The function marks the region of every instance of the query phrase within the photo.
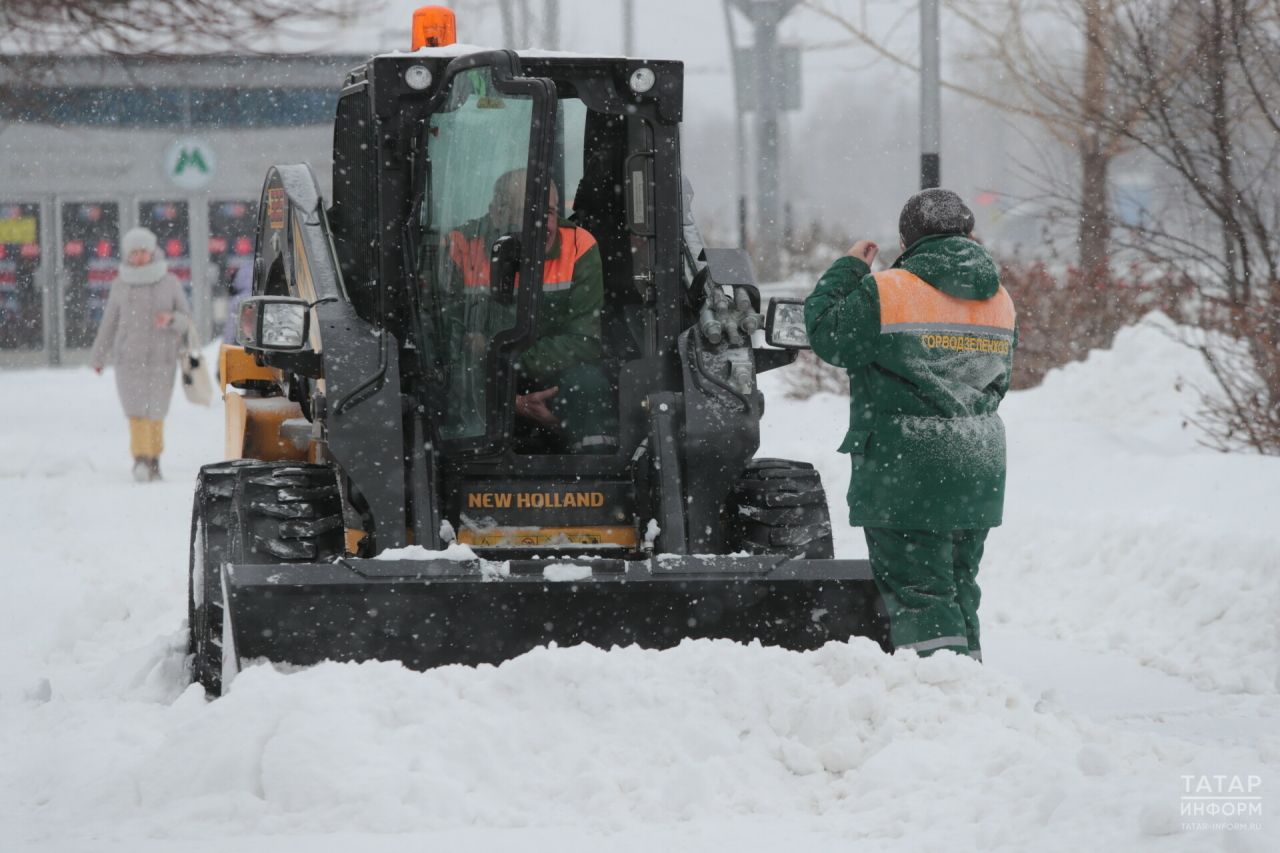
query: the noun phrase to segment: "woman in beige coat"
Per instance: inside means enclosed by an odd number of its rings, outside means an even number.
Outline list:
[[[191,310],[178,281],[169,271],[155,234],[144,228],[133,228],[122,239],[122,261],[92,350],[91,365],[99,375],[110,360],[115,367],[117,389],[130,429],[134,479],[140,482],[160,479],[159,458],[163,448],[163,424],[172,395],[179,354],[185,347],[187,334],[191,328]]]

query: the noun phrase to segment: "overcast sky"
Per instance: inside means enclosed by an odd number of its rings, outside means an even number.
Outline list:
[[[898,209],[919,183],[918,74],[887,62],[816,11],[799,5],[781,25],[780,42],[803,47],[801,110],[786,114],[782,188],[800,228],[813,221],[842,234],[892,239]],[[720,240],[735,236],[738,151],[729,49],[723,0],[634,0],[636,55],[685,62],[684,160],[698,195],[694,211]],[[1018,165],[1032,148],[999,112],[943,94],[943,183],[973,202],[990,191],[1018,193]],[[410,48],[412,12],[423,0],[386,0],[337,33],[329,22],[308,27],[307,21],[291,24],[289,36],[275,35],[258,42],[264,50],[365,54]],[[621,0],[560,0],[560,50],[619,55],[624,47]],[[909,0],[815,0],[850,17],[912,64],[918,59],[918,4]],[[492,0],[454,0],[460,42],[486,46],[549,47],[538,21],[527,45],[504,45],[498,4]],[[962,25],[943,12],[943,77],[964,77],[960,56],[968,47]],[[735,12],[733,19],[742,46],[752,41],[749,23]],[[543,0],[527,0],[535,17],[544,9]],[[749,145],[744,156],[748,176],[754,169]]]
[[[919,185],[918,76],[878,58],[836,24],[801,5],[782,23],[781,42],[804,46],[801,111],[788,114],[784,190],[791,201],[797,226],[816,220],[833,231],[892,238],[898,206]],[[722,238],[734,236],[737,149],[733,126],[734,104],[724,10],[721,0],[635,0],[636,54],[685,62],[685,163],[699,196],[694,212]],[[1002,123],[951,96],[944,97],[944,181],[971,199],[986,189],[1010,189],[1017,182],[1008,173],[1008,157],[1001,152],[1010,137]],[[560,0],[560,49],[588,53],[620,54],[624,46],[621,0]],[[914,63],[919,55],[917,4],[898,0],[826,0]],[[381,13],[326,47],[346,51],[408,49],[414,0],[388,0]],[[502,45],[502,29],[497,4],[488,0],[455,3],[460,41],[493,46]],[[959,29],[944,17],[944,55],[955,55],[964,45],[947,42],[947,32]],[[752,41],[747,21],[734,13],[739,43]],[[539,25],[529,46],[547,47]],[[541,12],[542,0],[530,0],[530,10]]]
[[[728,112],[733,108],[728,46],[722,0],[635,0],[635,39],[637,55],[663,59],[677,59],[686,63],[686,100],[692,105],[710,105]],[[882,78],[892,73],[887,63],[870,63],[873,58],[865,47],[848,45],[849,37],[839,27],[802,6],[796,8],[781,26],[781,41],[811,47],[804,57],[805,87],[823,88],[827,83],[844,80],[854,85],[861,76]],[[561,49],[585,53],[621,54],[624,44],[621,0],[560,0]],[[409,48],[411,17],[420,0],[386,0],[381,11],[352,28],[342,39],[323,39],[327,51],[356,52]],[[914,57],[918,54],[915,4],[907,0],[827,0],[827,4],[863,21],[878,34],[892,33],[894,48]],[[497,5],[493,0],[465,0],[448,4],[457,12],[459,41],[502,47],[502,27]],[[740,41],[751,41],[744,18],[735,15]],[[528,0],[531,11],[540,12],[543,0]],[[538,35],[527,47],[548,47]]]

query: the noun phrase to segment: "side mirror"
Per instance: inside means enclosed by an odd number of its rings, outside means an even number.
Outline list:
[[[771,298],[769,305],[765,327],[765,336],[768,345],[789,349],[806,349],[810,347],[804,316],[804,300],[795,298]]]
[[[271,296],[258,296],[245,299],[240,305],[237,328],[237,342],[248,350],[283,352],[298,352],[305,348],[308,340],[310,305],[305,299]]]
[[[502,304],[509,304],[513,301],[516,281],[521,266],[522,256],[522,248],[518,237],[514,235],[504,235],[493,242],[490,252],[490,288],[494,300]]]

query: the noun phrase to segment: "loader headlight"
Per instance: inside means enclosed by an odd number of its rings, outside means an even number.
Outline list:
[[[309,321],[309,305],[306,300],[287,297],[254,297],[241,302],[237,335],[237,341],[247,349],[282,351],[298,351],[306,346]]]
[[[806,349],[810,347],[804,315],[804,299],[772,298],[769,305],[765,327],[766,339],[767,343],[773,346],[791,349]]]
[[[404,79],[406,84],[412,89],[420,91],[428,88],[432,82],[432,75],[429,69],[422,65],[413,65],[406,69],[404,73]]]
[[[273,304],[268,304],[262,308],[262,329],[261,342],[263,346],[274,348],[298,348],[303,344],[306,324],[306,306]]]
[[[629,85],[632,91],[637,94],[642,94],[646,93],[652,89],[656,82],[656,75],[654,71],[647,67],[642,67],[635,70],[631,75],[629,81]]]

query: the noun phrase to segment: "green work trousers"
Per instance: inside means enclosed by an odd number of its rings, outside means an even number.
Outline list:
[[[872,569],[889,616],[891,641],[895,649],[913,649],[924,656],[942,648],[981,659],[978,612],[981,593],[976,578],[989,529],[939,531],[864,528]]]

